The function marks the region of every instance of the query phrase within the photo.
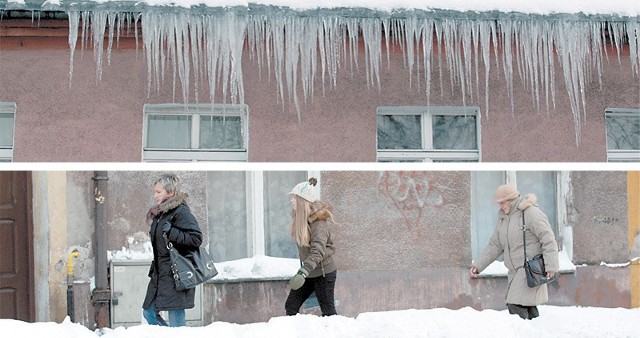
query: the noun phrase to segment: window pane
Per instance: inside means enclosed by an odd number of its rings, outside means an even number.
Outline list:
[[[7,147],[13,147],[14,123],[14,114],[6,113],[0,113],[0,146]]]
[[[178,149],[190,149],[191,139],[191,117],[186,115],[149,115],[148,126],[147,146],[151,148]]]
[[[247,193],[245,172],[239,171],[228,172],[220,171],[207,172],[208,216],[210,252],[216,262],[247,258],[249,250],[247,223]]]
[[[494,231],[498,218],[498,212],[499,208],[496,203],[493,203],[493,195],[496,189],[500,185],[505,183],[504,172],[480,171],[473,172],[472,196],[472,253],[474,260],[481,253],[488,243]]]
[[[264,209],[265,255],[275,257],[298,258],[298,252],[295,242],[291,239],[289,231],[291,222],[291,206],[289,193],[292,187],[299,183],[307,180],[307,174],[304,170],[299,172],[273,171],[271,172],[264,172]]]
[[[377,115],[377,133],[378,149],[422,149],[421,115]]]
[[[608,149],[619,150],[640,150],[640,116],[607,116],[606,120],[607,130],[607,143]]]
[[[477,143],[476,124],[476,117],[469,115],[435,115],[432,117],[433,137],[433,145],[434,149],[441,149],[474,150],[478,149]]]
[[[200,121],[200,149],[243,149],[242,123],[240,116],[210,116],[202,115]]]
[[[555,173],[551,171],[519,171],[517,174],[517,183],[518,189],[522,195],[529,193],[534,193],[537,197],[537,202],[539,207],[547,216],[557,240],[558,233],[557,229],[556,194]]]

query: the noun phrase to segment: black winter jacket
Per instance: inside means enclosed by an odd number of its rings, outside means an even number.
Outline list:
[[[178,195],[169,203],[161,208],[161,212],[153,218],[150,228],[150,236],[154,257],[149,273],[150,280],[143,306],[145,310],[155,303],[156,311],[188,309],[194,307],[195,288],[181,291],[176,290],[171,268],[171,262],[168,250],[163,235],[162,225],[168,221],[172,226],[167,234],[170,242],[181,252],[197,249],[202,244],[202,235],[200,227],[185,201],[186,194]]]

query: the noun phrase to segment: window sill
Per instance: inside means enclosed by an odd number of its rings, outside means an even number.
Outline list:
[[[478,278],[486,278],[507,277],[508,271],[506,267],[503,262],[498,261],[494,261],[484,270],[479,274]],[[576,272],[576,267],[569,258],[567,253],[563,251],[559,251],[559,261],[560,265],[559,274],[572,274]]]

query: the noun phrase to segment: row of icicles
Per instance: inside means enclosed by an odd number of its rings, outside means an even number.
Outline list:
[[[142,27],[142,49],[146,58],[149,92],[160,89],[170,76],[176,101],[176,83],[180,82],[182,100],[186,103],[193,85],[196,102],[200,86],[204,83],[208,84],[210,102],[215,102],[219,84],[223,102],[244,103],[244,88],[241,61],[244,49],[248,45],[249,57],[257,62],[260,74],[264,68],[276,81],[280,102],[293,101],[300,117],[300,100],[297,91],[301,85],[304,103],[314,96],[314,80],[320,75],[324,95],[325,85],[331,89],[337,85],[337,70],[344,66],[357,71],[364,67],[367,85],[381,90],[380,73],[384,58],[389,63],[391,47],[399,45],[412,83],[421,83],[413,77],[423,77],[427,102],[430,102],[432,81],[440,81],[439,90],[444,91],[443,81],[449,81],[452,92],[459,90],[464,103],[479,101],[484,91],[485,115],[489,114],[489,80],[491,68],[501,69],[514,111],[513,81],[515,71],[531,93],[533,101],[540,109],[541,101],[548,111],[555,107],[557,62],[564,78],[574,118],[576,144],[580,143],[581,120],[585,113],[585,94],[587,83],[595,80],[601,83],[602,66],[609,56],[605,49],[609,43],[616,49],[619,63],[621,48],[628,43],[634,79],[639,79],[640,59],[640,22],[626,21],[609,22],[597,21],[445,19],[415,17],[395,18],[363,18],[331,16],[298,16],[281,14],[241,15],[231,12],[220,14],[165,13],[153,12],[136,14],[105,11],[69,11],[69,45],[71,50],[70,85],[73,74],[73,60],[79,31],[83,48],[92,46],[96,65],[96,77],[101,79],[105,55],[109,65],[112,47],[117,46],[121,33],[133,30],[138,44],[138,26]],[[449,71],[449,79],[443,79],[443,67]],[[359,63],[359,53],[364,53],[364,65]],[[439,70],[437,80],[432,77],[435,70]],[[106,50],[102,45],[108,36]]]

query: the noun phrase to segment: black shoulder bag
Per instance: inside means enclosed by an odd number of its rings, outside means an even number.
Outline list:
[[[178,251],[168,239],[166,231],[162,233],[165,240],[167,248],[169,251],[172,264],[171,269],[173,274],[176,290],[184,290],[193,288],[216,276],[218,272],[211,257],[202,245],[197,249],[190,251],[183,255]]]
[[[526,245],[526,238],[525,233],[526,227],[524,215],[524,210],[522,210],[522,214],[523,222],[522,227],[524,250],[524,267],[527,280],[527,285],[530,287],[536,287],[543,284],[553,281],[557,278],[557,274],[550,278],[547,278],[546,273],[543,255],[539,254],[535,256],[530,260],[527,260]]]

